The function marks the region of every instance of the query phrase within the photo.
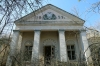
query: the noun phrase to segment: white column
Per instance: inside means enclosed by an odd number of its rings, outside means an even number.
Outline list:
[[[65,31],[63,30],[59,30],[59,41],[60,53],[60,61],[67,62],[67,55],[66,48],[65,35]]]
[[[40,30],[35,30],[34,33],[34,39],[32,51],[32,55],[31,62],[38,61],[39,59],[39,50],[40,38]]]
[[[20,53],[21,51],[21,47],[22,43],[21,45],[22,41],[22,34],[24,34],[20,32],[19,37],[17,48],[17,53]]]
[[[89,57],[90,55],[90,51],[87,39],[86,34],[86,30],[81,30],[80,33],[81,44],[83,53],[84,53],[86,61],[91,61],[91,57]]]
[[[14,30],[13,33],[12,42],[11,40],[10,47],[10,51],[7,61],[6,66],[12,66],[13,57],[15,56],[16,51],[18,42],[19,32],[18,30]]]

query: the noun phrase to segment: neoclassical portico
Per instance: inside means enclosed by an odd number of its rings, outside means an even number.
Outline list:
[[[9,57],[8,56],[7,66],[11,66],[12,62],[12,60],[11,56],[14,56],[16,53],[15,52],[19,53],[17,52],[20,52],[21,48],[21,46],[20,46],[22,42],[21,39],[23,38],[19,36],[23,33],[22,32],[20,33],[21,32],[17,30],[16,32],[14,29],[14,35],[16,35],[12,37],[15,39],[11,40],[14,42],[10,44],[13,44],[9,46],[11,47],[11,49]],[[59,35],[59,43],[58,41],[59,45],[59,53],[58,51],[59,56],[59,60],[62,61],[67,62],[68,59],[69,61],[68,56],[66,44],[66,41],[65,30],[59,30],[57,31]],[[36,62],[36,60],[39,61],[40,57],[40,45],[41,47],[40,42],[41,30],[35,30],[34,33],[34,38],[33,42],[34,40],[33,45],[32,52],[31,63],[33,61],[34,63],[34,58]],[[82,30],[80,34],[80,38],[82,43],[81,44],[81,51],[82,49],[84,53],[85,49],[86,51],[88,46],[87,44],[89,44],[85,42],[87,42],[86,36],[83,36],[86,34],[85,31]],[[89,52],[90,54],[89,50],[85,53],[85,57],[88,58],[89,56]],[[18,40],[19,39],[21,40]]]
[[[38,10],[34,13],[37,15],[35,15],[32,13],[16,21],[15,20],[16,28],[13,32],[13,36],[12,41],[10,47],[10,53],[7,60],[6,66],[11,66],[12,64],[13,59],[11,58],[14,56],[18,53],[21,53],[23,58],[23,65],[26,62],[28,62],[29,64],[30,65],[34,63],[35,62],[39,62],[41,59],[43,64],[48,62],[44,60],[46,60],[50,59],[52,56],[52,58],[56,58],[57,60],[62,62],[66,62],[70,60],[78,61],[80,51],[84,53],[85,51],[85,57],[86,61],[88,61],[88,59],[86,59],[90,56],[90,52],[89,48],[87,51],[88,45],[88,44],[86,36],[86,32],[84,28],[83,29],[84,20],[81,19],[77,17],[72,15],[69,13],[62,10],[57,7],[50,4],[49,4],[40,9],[42,9],[43,12],[42,12],[39,10]],[[84,57],[80,57],[83,58],[84,58]],[[31,63],[29,63],[30,61]]]

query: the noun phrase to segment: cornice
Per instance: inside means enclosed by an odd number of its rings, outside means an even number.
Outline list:
[[[44,25],[75,25],[73,26],[78,25],[84,26],[83,25],[83,23],[79,21],[23,21],[25,22],[20,22],[14,23],[18,26],[21,25],[21,26],[25,25],[23,26],[28,25],[30,26],[31,25],[37,26],[38,24],[38,26],[41,25],[39,26]]]

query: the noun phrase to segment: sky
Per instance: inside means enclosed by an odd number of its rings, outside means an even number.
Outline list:
[[[96,12],[96,13],[91,11],[90,13],[89,10],[90,9],[92,4],[97,2],[100,1],[100,0],[81,0],[80,2],[77,0],[43,0],[43,4],[42,2],[43,6],[49,4],[51,4],[60,8],[70,13],[75,14],[75,12],[73,10],[75,7],[76,9],[79,13],[79,17],[83,19],[84,20],[85,20],[84,26],[89,27],[94,27],[94,28],[98,25],[98,21],[100,25],[100,13]],[[8,28],[7,29],[8,31]]]
[[[79,13],[79,17],[85,20],[85,22],[84,26],[90,27],[95,26],[96,26],[99,21],[100,23],[100,13],[91,11],[92,12],[89,12],[90,8],[91,8],[92,4],[97,2],[100,1],[100,0],[80,0],[82,1],[74,0],[46,0],[43,4],[43,5],[50,4],[54,5],[70,13],[75,14],[75,12],[73,10],[75,7],[76,9]]]

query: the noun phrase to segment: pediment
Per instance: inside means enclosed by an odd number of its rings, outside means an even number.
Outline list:
[[[76,16],[69,13],[57,7],[50,4],[47,5],[31,13],[26,16],[24,16],[24,17],[19,19],[15,21],[15,25],[16,23],[27,22],[41,22],[39,21],[44,22],[58,22],[56,21],[63,22],[73,22],[82,23],[83,25],[84,22],[85,21],[80,18],[76,17]]]
[[[44,11],[39,13],[40,14],[36,14],[36,16],[33,16],[27,19],[26,21],[71,21],[71,19],[67,16],[60,13],[51,9],[48,9]]]

